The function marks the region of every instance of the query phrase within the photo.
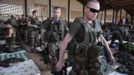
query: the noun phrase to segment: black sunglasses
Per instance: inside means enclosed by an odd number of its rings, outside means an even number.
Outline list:
[[[95,8],[86,7],[93,13],[99,13],[100,11],[101,10],[93,9]]]

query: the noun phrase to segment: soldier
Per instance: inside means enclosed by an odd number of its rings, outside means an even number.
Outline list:
[[[13,32],[14,32],[12,36],[13,37],[12,40],[12,42],[13,40],[15,45],[16,37],[16,32],[18,27],[18,23],[17,19],[15,15],[11,15],[11,18],[7,20],[7,23],[13,27]]]
[[[35,9],[32,13],[32,15],[33,16],[29,17],[28,28],[29,26],[29,41],[32,52],[33,51],[37,42],[38,37],[37,34],[38,36],[37,30],[38,26],[37,28],[38,21],[39,23],[37,16],[37,11]]]
[[[42,43],[46,43],[47,41],[48,45],[48,51],[51,57],[50,56],[51,66],[51,70],[54,75],[63,75],[62,72],[63,71],[57,72],[56,73],[55,66],[56,62],[57,64],[58,59],[60,43],[62,41],[66,31],[67,31],[67,27],[64,21],[60,19],[61,13],[61,8],[59,7],[54,7],[53,10],[53,17],[49,18],[44,21],[43,20],[43,24],[44,32],[41,34],[44,34],[44,38],[41,39],[45,42]]]
[[[17,31],[19,32],[16,32],[18,36],[18,40],[22,43],[23,46],[26,42],[27,38],[26,36],[27,32],[26,28],[27,28],[26,16],[25,15],[21,15],[23,16],[19,19],[18,20],[19,25]]]
[[[106,51],[107,51],[109,56],[110,56],[111,63],[114,62],[114,58],[110,49],[107,42],[106,41],[102,34],[100,24],[97,20],[95,20],[100,9],[100,5],[98,1],[96,0],[88,0],[84,5],[84,16],[79,18],[78,19],[77,17],[71,26],[68,33],[66,35],[60,47],[60,53],[58,63],[57,62],[56,67],[57,71],[60,71],[63,65],[64,59],[65,49],[66,51],[67,46],[70,46],[71,49],[69,49],[68,57],[72,64],[72,69],[70,73],[70,75],[97,75],[101,74],[99,70],[100,64],[99,66],[98,58],[100,51],[102,48],[102,47],[97,45],[97,39],[100,38],[100,42],[103,42],[105,47],[106,47]]]
[[[14,31],[13,33],[13,27],[9,24],[5,22],[5,23],[0,22],[0,31],[1,29],[0,36],[0,40],[5,40],[6,42],[6,46],[8,47],[8,51],[11,52],[12,52],[14,47],[13,48],[14,44],[14,40],[12,39],[14,39],[13,35]]]
[[[13,31],[12,26],[5,22],[4,24],[1,20],[0,22],[0,28],[5,30],[3,34],[4,37],[2,38],[11,38],[13,33]],[[6,32],[5,33],[5,31],[6,31]]]

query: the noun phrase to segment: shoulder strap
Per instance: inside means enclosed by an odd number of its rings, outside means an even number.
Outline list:
[[[88,30],[92,30],[92,27],[83,18],[80,18],[78,22],[84,27],[84,33],[86,34],[84,35],[84,40],[80,43],[77,45],[77,49],[80,49],[87,45],[89,46],[92,44],[89,42],[90,39],[89,39],[89,34],[92,34],[91,31]],[[90,33],[89,32],[90,32]],[[92,38],[92,37],[91,38]]]

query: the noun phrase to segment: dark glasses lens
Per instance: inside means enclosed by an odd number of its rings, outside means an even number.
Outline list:
[[[100,10],[94,9],[95,8],[86,7],[93,13],[99,13]]]

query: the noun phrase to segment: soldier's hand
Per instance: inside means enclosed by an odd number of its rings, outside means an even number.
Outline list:
[[[64,65],[64,62],[59,60],[56,65],[56,70],[59,71],[61,70]]]
[[[37,28],[37,26],[35,25],[32,27]]]
[[[12,26],[8,24],[8,25],[5,26],[8,28],[12,28]]]

